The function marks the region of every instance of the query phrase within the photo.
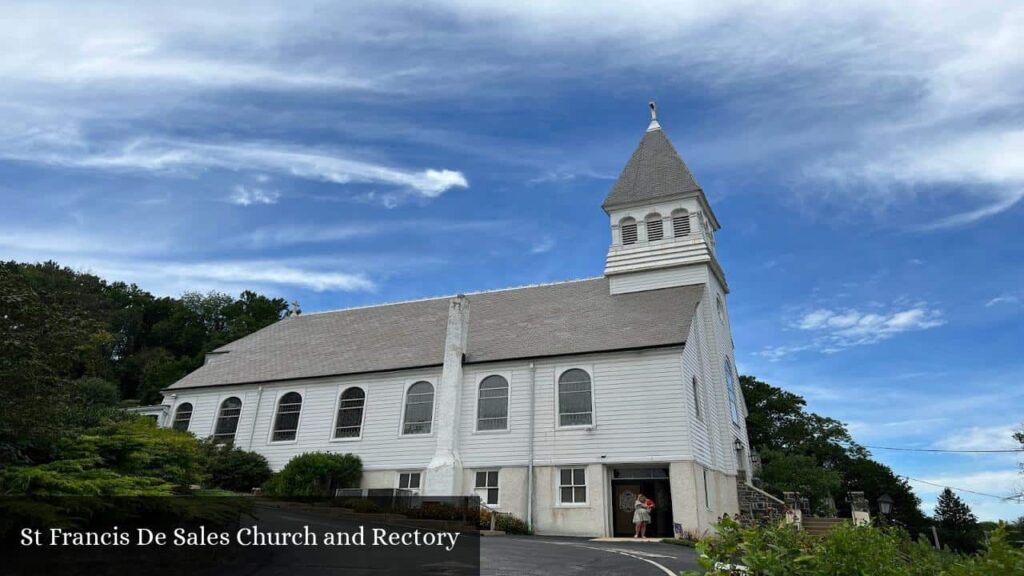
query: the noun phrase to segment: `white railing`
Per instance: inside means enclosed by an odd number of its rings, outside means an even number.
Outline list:
[[[486,510],[488,511],[490,518],[490,522],[489,529],[492,531],[496,531],[497,521],[498,517],[503,515],[512,517],[512,515],[508,513],[498,511],[493,508],[482,502],[481,501],[480,506],[481,511]]]

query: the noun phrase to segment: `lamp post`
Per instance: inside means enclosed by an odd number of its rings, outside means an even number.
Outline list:
[[[877,502],[879,512],[884,524],[888,524],[888,518],[892,511],[894,502],[891,496],[884,494],[878,497]]]

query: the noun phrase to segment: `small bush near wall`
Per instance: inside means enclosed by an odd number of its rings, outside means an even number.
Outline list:
[[[362,464],[359,457],[351,454],[337,454],[322,452],[310,452],[293,457],[284,468],[263,485],[265,494],[276,497],[306,497],[310,496],[331,497],[336,489],[357,487],[362,475]]]
[[[349,508],[358,513],[378,513],[382,511],[382,508],[372,501],[363,499],[354,498],[345,501],[342,503],[342,507]]]
[[[495,522],[495,529],[509,534],[526,535],[532,534],[526,522],[514,516],[507,514],[499,514]],[[478,527],[483,530],[487,530],[491,528],[491,512],[485,509],[481,508],[479,515]]]
[[[220,443],[215,443],[210,440],[205,440],[200,443],[200,450],[202,457],[202,464],[207,477],[205,484],[207,487],[218,488],[235,492],[249,492],[254,488],[260,487],[271,478],[272,472],[265,457],[259,454]]]

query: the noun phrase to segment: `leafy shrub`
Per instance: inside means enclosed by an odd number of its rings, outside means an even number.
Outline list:
[[[528,535],[532,533],[525,521],[511,515],[505,514],[498,514],[495,524],[495,529],[511,534],[517,534]],[[491,526],[491,511],[481,508],[479,512],[478,528],[485,530],[489,530]]]
[[[718,525],[718,534],[701,540],[697,545],[700,564],[707,570],[706,574],[724,576],[733,574],[726,566],[743,565],[750,576],[815,576],[824,575],[895,576],[991,576],[1010,574],[1024,574],[1024,551],[1011,547],[1006,526],[1001,525],[993,531],[984,551],[974,556],[964,556],[934,549],[925,541],[914,541],[901,529],[843,524],[833,529],[824,538],[814,538],[784,523],[756,527],[744,528],[727,519]]]
[[[496,523],[496,528],[510,534],[520,534],[527,535],[532,533],[525,521],[510,515],[503,514],[498,516]]]
[[[286,497],[331,496],[336,489],[354,487],[358,485],[362,475],[362,464],[359,457],[351,454],[335,454],[323,452],[310,452],[293,457],[284,468],[263,485],[264,492],[273,497]]]
[[[205,486],[219,488],[236,492],[249,492],[253,488],[262,486],[273,475],[267,460],[260,454],[220,443],[207,439],[199,443],[202,459],[202,465],[207,478]]]
[[[168,495],[185,492],[202,478],[198,445],[193,437],[156,426],[145,418],[134,417],[118,421],[109,422],[63,441],[58,448],[58,459],[39,466],[13,466],[0,468],[0,492],[9,495],[58,495],[115,496]]]
[[[382,511],[381,507],[372,501],[370,500],[356,498],[352,498],[343,502],[342,507],[349,508],[358,513],[378,513]]]
[[[426,502],[420,506],[408,509],[405,513],[409,518],[443,520],[461,520],[465,515],[465,510],[444,502]]]

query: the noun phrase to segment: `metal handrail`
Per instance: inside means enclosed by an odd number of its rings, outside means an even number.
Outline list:
[[[496,522],[499,515],[510,516],[512,515],[506,512],[502,512],[495,509],[482,502],[480,504],[480,509],[489,511],[490,517],[490,531],[496,531]]]

